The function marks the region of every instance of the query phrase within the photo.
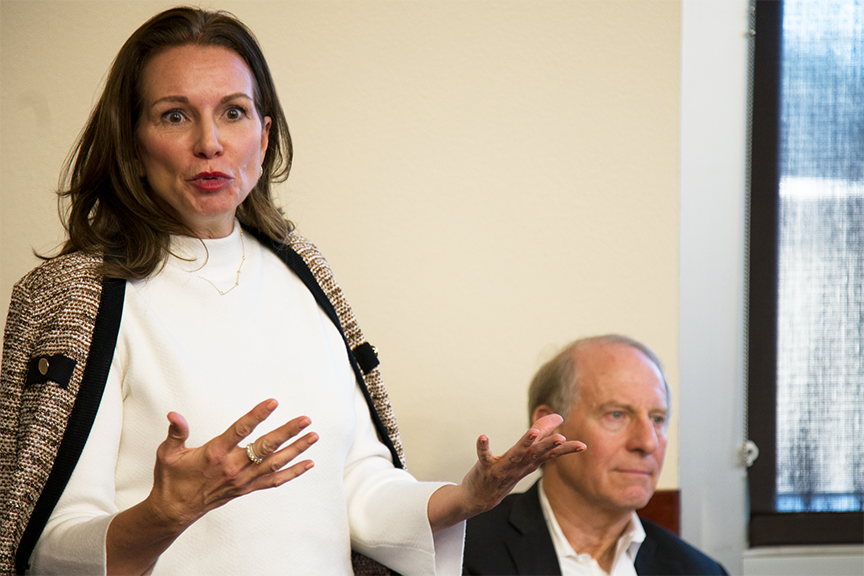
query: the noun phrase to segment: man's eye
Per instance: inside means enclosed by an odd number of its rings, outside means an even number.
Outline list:
[[[618,419],[622,418],[624,414],[623,411],[613,411],[609,413],[612,418]]]

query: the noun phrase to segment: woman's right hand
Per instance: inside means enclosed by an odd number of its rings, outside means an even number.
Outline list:
[[[310,459],[288,465],[318,440],[317,434],[311,432],[283,447],[286,442],[297,435],[311,423],[309,417],[301,416],[258,438],[251,447],[255,454],[263,460],[256,464],[238,444],[246,438],[274,411],[279,403],[271,399],[261,403],[235,422],[222,434],[197,448],[186,448],[185,443],[189,436],[189,426],[182,416],[174,412],[168,414],[169,425],[168,436],[157,449],[153,489],[143,502],[117,515],[110,524],[106,540],[108,573],[139,574],[147,570],[164,550],[187,528],[206,513],[238,497],[255,491],[279,486],[299,476],[314,466]]]
[[[189,426],[182,416],[174,412],[167,414],[170,423],[167,439],[158,447],[153,490],[148,498],[155,509],[164,514],[167,525],[183,530],[205,514],[237,497],[257,490],[279,486],[300,475],[312,467],[313,463],[308,459],[284,468],[318,440],[317,434],[310,433],[280,449],[285,442],[297,435],[311,423],[309,417],[301,416],[258,438],[253,445],[253,453],[264,460],[256,464],[249,457],[245,449],[238,446],[262,422],[274,411],[279,403],[271,399],[261,403],[235,422],[223,433],[200,447],[187,449],[184,444],[189,435]]]

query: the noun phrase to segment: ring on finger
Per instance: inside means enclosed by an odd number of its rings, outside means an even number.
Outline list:
[[[264,459],[260,457],[254,452],[253,443],[248,443],[245,448],[246,454],[251,462],[255,464],[260,464]]]

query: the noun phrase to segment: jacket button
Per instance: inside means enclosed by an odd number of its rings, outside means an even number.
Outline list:
[[[47,359],[42,357],[39,361],[38,366],[39,371],[43,376],[47,374],[49,367],[49,363]]]

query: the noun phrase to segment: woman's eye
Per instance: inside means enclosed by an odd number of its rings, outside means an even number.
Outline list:
[[[230,120],[237,120],[243,117],[246,111],[239,107],[231,107],[226,112],[226,117]]]
[[[163,118],[167,123],[172,124],[178,124],[182,122],[184,118],[183,114],[180,111],[174,110],[166,112],[167,113],[163,114]]]

